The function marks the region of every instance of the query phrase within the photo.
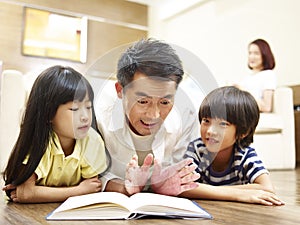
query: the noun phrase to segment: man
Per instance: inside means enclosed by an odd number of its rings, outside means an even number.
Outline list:
[[[109,100],[103,96],[98,99],[98,106],[96,110],[99,129],[103,135],[106,146],[112,158],[110,171],[102,178],[103,188],[107,191],[117,191],[130,195],[147,189],[157,193],[169,195],[177,195],[184,191],[195,188],[197,184],[193,182],[199,178],[199,174],[193,173],[195,167],[190,159],[182,160],[189,142],[198,136],[197,112],[188,104],[188,97],[183,101],[176,102],[175,96],[184,73],[180,59],[171,46],[163,42],[152,39],[142,39],[131,46],[122,54],[118,62],[117,80],[115,87],[118,100]],[[108,100],[109,104],[103,102]]]

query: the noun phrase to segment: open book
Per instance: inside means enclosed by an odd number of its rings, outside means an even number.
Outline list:
[[[211,215],[203,209],[195,202],[188,199],[162,195],[151,193],[138,193],[129,197],[123,194],[116,192],[99,192],[78,196],[70,197],[57,208],[45,217],[48,220],[79,220],[122,219],[135,219],[147,216],[153,216],[173,218],[177,218],[192,219],[201,218],[212,219]]]

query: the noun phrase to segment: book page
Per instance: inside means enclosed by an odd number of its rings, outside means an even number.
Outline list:
[[[121,219],[127,219],[131,214],[127,209],[119,205],[106,203],[100,203],[98,204],[85,206],[73,209],[48,214],[46,217],[47,220],[94,220],[94,219],[98,220]]]
[[[188,199],[178,197],[168,196],[151,193],[138,193],[130,197],[130,201],[132,202],[131,211],[140,211],[138,210],[144,211],[169,213],[196,214],[209,215],[209,214],[196,204],[192,201]]]
[[[127,219],[138,218],[149,215],[154,216],[166,216],[172,218],[212,218],[209,214],[191,201],[187,199],[168,196],[151,193],[139,193],[132,196],[130,198],[123,194],[115,192],[99,192],[97,193],[89,194],[78,196],[70,197],[56,209],[49,214],[46,218],[48,220],[73,220],[96,219]]]
[[[97,192],[99,193],[95,193],[77,196],[71,197],[69,198],[56,209],[53,213],[58,212],[64,211],[77,208],[86,206],[88,205],[92,205],[100,203],[113,203],[124,207],[125,208],[129,208],[127,207],[128,203],[130,206],[129,199],[126,195],[120,193],[114,192]]]

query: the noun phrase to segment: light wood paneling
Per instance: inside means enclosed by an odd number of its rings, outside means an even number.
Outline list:
[[[293,97],[294,105],[300,105],[300,85],[294,85],[296,86],[291,86],[291,87],[293,90]]]
[[[83,73],[101,56],[115,47],[135,41],[143,37],[147,37],[147,30],[143,29],[138,29],[127,27],[125,23],[131,23],[143,26],[147,26],[147,6],[121,0],[66,0],[62,1],[52,0],[43,1],[37,0],[24,0],[0,1],[0,29],[1,33],[0,38],[0,60],[3,61],[3,69],[15,69],[20,71],[25,74],[34,71],[39,71],[55,64],[59,64],[71,66],[79,71]],[[26,56],[21,55],[21,47],[23,20],[23,6],[38,7],[44,9],[52,9],[55,11],[62,11],[67,13],[85,15],[91,18],[88,22],[88,44],[87,61],[85,64],[69,61]],[[108,22],[98,22],[105,17]],[[112,23],[108,21],[116,21]]]
[[[33,6],[37,5],[43,7],[68,11],[70,12],[86,14],[88,15],[101,17],[114,20],[119,21],[147,26],[148,21],[147,10],[147,6],[123,0],[63,0],[65,1],[51,0],[44,1],[38,0],[16,0],[21,4],[31,5]]]
[[[296,148],[296,161],[299,166],[300,166],[300,111],[295,111],[295,115],[294,113],[295,119],[295,132]]]
[[[296,161],[299,166],[300,164],[300,111],[294,111],[295,121],[295,131],[296,149]],[[299,106],[300,108],[300,85],[291,86],[292,90],[293,88],[293,96],[294,106]]]

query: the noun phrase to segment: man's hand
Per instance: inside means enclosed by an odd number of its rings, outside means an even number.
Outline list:
[[[161,166],[155,159],[154,163],[154,167],[151,179],[151,184],[152,190],[156,193],[167,195],[176,196],[185,191],[193,189],[199,186],[195,182],[200,176],[199,174],[194,172],[196,168],[195,164],[190,165],[193,161],[190,157],[178,163],[165,168],[161,168]]]
[[[150,167],[153,161],[153,154],[149,154],[145,157],[143,165],[141,166],[138,165],[138,156],[134,155],[131,160],[127,165],[125,179],[125,187],[128,194],[129,195],[131,195],[139,192],[143,190],[143,189],[146,184],[150,174]]]

